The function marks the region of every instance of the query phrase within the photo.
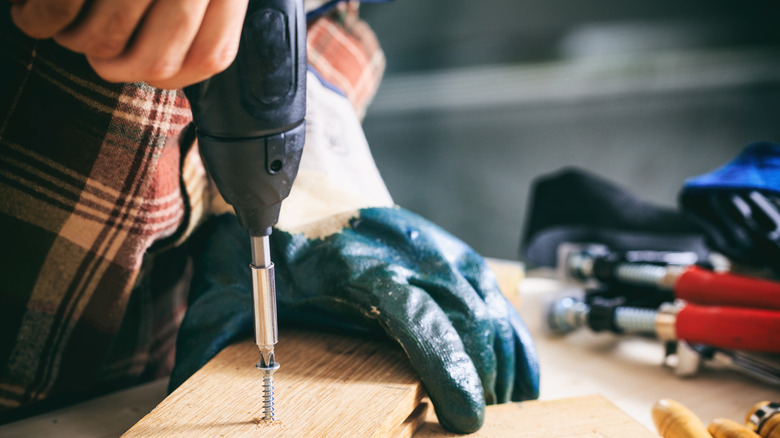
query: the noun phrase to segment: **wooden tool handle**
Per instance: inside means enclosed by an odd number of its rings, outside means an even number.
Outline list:
[[[652,417],[658,433],[664,438],[712,438],[707,429],[697,416],[691,412],[688,408],[676,401],[668,399],[661,399],[652,407]]]
[[[759,436],[763,438],[780,438],[780,414],[774,413],[765,418],[764,419],[762,414],[760,420],[753,415],[761,409],[773,403],[769,401],[763,401],[754,405],[747,414],[745,420],[747,426],[751,429],[757,431]]]
[[[776,415],[767,420],[761,428],[759,434],[762,438],[780,438],[780,416]]]
[[[722,418],[717,418],[709,424],[708,429],[709,433],[715,438],[760,438],[760,436],[751,430],[733,420]]]

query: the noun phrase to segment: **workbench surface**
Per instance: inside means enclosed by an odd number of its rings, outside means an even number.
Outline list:
[[[771,387],[731,370],[706,366],[696,377],[683,379],[674,376],[670,367],[663,366],[664,348],[652,339],[621,337],[607,333],[595,334],[584,329],[561,338],[547,335],[542,325],[545,306],[555,297],[576,292],[572,287],[534,273],[517,285],[522,276],[520,264],[513,262],[490,260],[503,288],[511,296],[515,290],[521,301],[520,311],[535,339],[540,358],[541,374],[541,400],[550,400],[594,394],[600,394],[649,429],[654,430],[650,413],[653,403],[661,398],[675,399],[688,407],[706,423],[717,417],[729,418],[741,422],[750,406],[761,400],[780,400],[780,388]],[[119,436],[155,407],[165,397],[166,381],[161,380],[70,407],[0,427],[0,436],[27,437],[51,436],[86,437],[106,437]]]

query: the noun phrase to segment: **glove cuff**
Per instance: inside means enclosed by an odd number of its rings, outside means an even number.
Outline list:
[[[376,167],[358,119],[350,102],[344,97],[322,83],[316,75],[309,71],[307,97],[307,125],[306,140],[297,178],[288,198],[283,202],[277,229],[292,233],[302,233],[311,238],[332,234],[340,230],[349,219],[356,216],[359,209],[370,207],[392,207],[394,203]],[[326,225],[329,232],[314,232],[310,235],[308,230]]]

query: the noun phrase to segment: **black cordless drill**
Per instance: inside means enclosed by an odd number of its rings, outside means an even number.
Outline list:
[[[282,200],[288,196],[297,173],[304,143],[306,100],[306,18],[302,0],[250,0],[235,61],[223,72],[184,90],[191,105],[201,155],[206,168],[224,199],[232,205],[242,226],[248,230],[252,251],[251,269],[255,322],[255,341],[261,351],[261,359],[257,366],[268,376],[279,367],[274,355],[274,346],[278,339],[277,331],[274,268],[270,258],[268,238],[278,219]]]

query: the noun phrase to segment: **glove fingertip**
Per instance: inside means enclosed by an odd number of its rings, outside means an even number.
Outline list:
[[[405,336],[396,338],[401,344],[418,374],[435,409],[440,425],[450,431],[457,433],[471,433],[479,429],[484,422],[485,398],[482,382],[476,368],[457,337],[447,336],[446,332],[423,337],[423,344],[415,343]],[[452,339],[448,342],[427,344],[434,339]],[[421,335],[425,334],[415,331],[414,334]]]
[[[397,340],[406,353],[412,365],[417,372],[434,406],[440,424],[446,429],[456,433],[470,433],[479,429],[484,422],[485,408],[485,395],[479,372],[472,359],[466,351],[462,338],[442,309],[425,291],[413,286],[393,288],[393,296],[401,299],[392,306],[384,306],[388,311],[378,314],[378,321],[393,338]]]
[[[439,422],[445,429],[458,433],[471,433],[479,429],[484,422],[485,408],[485,392],[480,377],[474,364],[466,353],[461,347],[440,355],[445,360],[437,366],[432,363],[418,363],[415,367],[418,371],[428,394],[434,406]]]
[[[450,399],[444,402],[435,402],[432,397],[435,411],[440,425],[444,428],[455,433],[466,434],[475,432],[481,428],[484,422],[485,412],[485,406],[482,402],[479,407],[471,404],[465,407],[459,407],[456,400]]]

